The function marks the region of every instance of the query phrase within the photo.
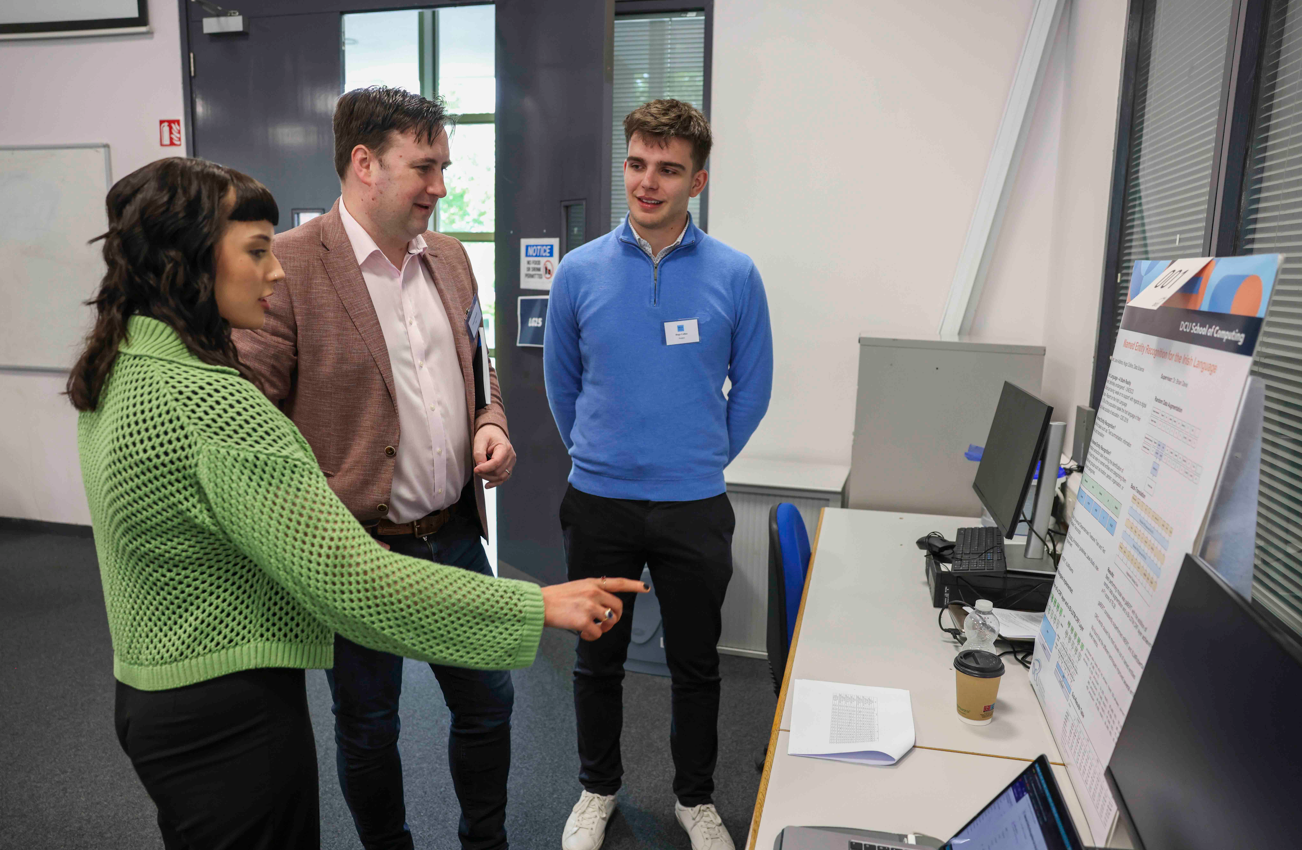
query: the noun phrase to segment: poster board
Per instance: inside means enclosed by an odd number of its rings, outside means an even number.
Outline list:
[[[1186,553],[1196,551],[1248,380],[1254,351],[1282,259],[1281,255],[1215,258],[1171,288],[1174,293],[1152,309],[1143,307],[1142,291],[1181,263],[1137,262],[1115,347],[1072,522],[1036,645],[1030,678],[1095,837],[1109,836],[1118,810],[1103,777]]]
[[[88,243],[108,230],[104,199],[111,182],[108,145],[69,145],[61,146],[0,148],[0,367],[44,371],[69,369],[94,316],[84,302],[96,292],[104,272],[100,243]]]

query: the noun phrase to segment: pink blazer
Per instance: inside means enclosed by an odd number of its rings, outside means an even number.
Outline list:
[[[310,445],[333,490],[360,522],[384,517],[389,503],[400,430],[391,365],[379,320],[341,220],[337,203],[328,213],[273,238],[273,252],[285,268],[286,278],[271,298],[265,326],[259,331],[235,330],[232,335],[242,360],[261,378],[265,394],[295,423]],[[473,350],[464,320],[478,288],[465,251],[458,240],[431,231],[423,234],[428,247],[419,258],[430,272],[452,327],[466,395],[470,435],[489,423],[508,429],[495,371],[490,370],[491,402],[478,412],[474,407]],[[483,482],[473,478],[482,535],[487,529]]]

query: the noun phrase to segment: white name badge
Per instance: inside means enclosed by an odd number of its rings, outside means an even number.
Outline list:
[[[693,318],[667,322],[664,323],[666,345],[674,345],[692,343],[699,343],[699,335],[697,319]]]

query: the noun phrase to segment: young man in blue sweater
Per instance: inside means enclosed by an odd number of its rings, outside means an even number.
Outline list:
[[[551,409],[573,464],[560,514],[570,577],[638,577],[649,566],[663,615],[665,649],[672,678],[671,751],[675,766],[675,816],[691,836],[692,850],[732,850],[734,845],[712,802],[720,684],[717,644],[721,629],[721,608],[732,571],[731,550],[734,516],[725,491],[723,469],[742,450],[768,408],[772,378],[772,344],[766,297],[759,274],[750,258],[706,235],[692,223],[687,202],[705,189],[712,134],[702,113],[680,100],[657,100],[636,109],[623,122],[628,146],[623,175],[630,215],[612,232],[569,253],[559,267],[550,295],[544,350],[546,385]],[[620,754],[623,667],[631,633],[633,600],[625,599],[625,616],[601,642],[579,644],[574,676],[582,791],[562,834],[562,850],[595,850],[601,845],[623,773]]]

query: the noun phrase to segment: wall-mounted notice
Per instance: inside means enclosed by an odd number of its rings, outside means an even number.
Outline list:
[[[520,289],[550,290],[560,257],[559,248],[559,238],[523,238],[519,241],[521,246]]]
[[[1115,821],[1116,808],[1103,775],[1144,667],[1184,556],[1195,548],[1216,485],[1280,262],[1280,254],[1191,261],[1204,264],[1155,309],[1134,305],[1142,290],[1190,261],[1137,263],[1095,426],[1076,510],[1036,644],[1031,679],[1088,818],[1097,845],[1104,843]]]

